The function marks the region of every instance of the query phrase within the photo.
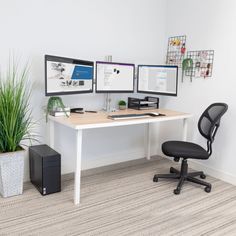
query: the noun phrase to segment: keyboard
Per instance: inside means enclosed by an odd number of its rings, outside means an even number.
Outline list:
[[[113,115],[109,115],[108,118],[111,119],[115,120],[130,119],[144,118],[153,117],[159,116],[160,114],[156,112],[149,112],[151,113],[135,114],[129,114]]]

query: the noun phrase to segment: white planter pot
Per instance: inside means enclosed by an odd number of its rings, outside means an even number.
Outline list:
[[[0,194],[4,197],[8,197],[16,195],[22,194],[23,190],[23,186],[24,166],[24,155],[25,151],[23,150],[21,151],[12,152],[6,153],[0,153]]]
[[[125,110],[126,109],[126,105],[119,105],[119,109],[121,110]]]

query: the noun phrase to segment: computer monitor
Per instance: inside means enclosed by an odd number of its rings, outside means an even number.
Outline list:
[[[162,95],[177,96],[178,76],[178,68],[177,66],[163,65],[138,65],[138,85],[137,92],[142,93],[146,93]]]
[[[81,60],[55,56],[49,55],[45,55],[45,95],[47,96],[62,95],[82,93],[93,93],[93,86],[94,62],[90,61]]]
[[[97,61],[96,64],[96,92],[99,93],[129,93],[134,92],[134,75],[135,65],[133,64],[122,63],[106,62]]]

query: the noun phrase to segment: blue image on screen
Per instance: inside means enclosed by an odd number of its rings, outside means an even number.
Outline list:
[[[92,80],[93,78],[93,69],[92,67],[84,66],[77,66],[79,65],[75,66],[71,79],[74,80]]]

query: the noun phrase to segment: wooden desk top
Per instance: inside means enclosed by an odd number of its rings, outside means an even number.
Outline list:
[[[96,113],[87,113],[81,114],[71,113],[70,117],[59,117],[49,116],[49,120],[62,124],[62,125],[70,127],[74,129],[84,129],[99,128],[106,127],[121,126],[139,124],[151,123],[165,121],[170,120],[174,120],[188,118],[192,116],[191,114],[175,111],[164,109],[141,110],[128,109],[124,110],[120,110],[115,112],[110,112],[100,111]],[[109,114],[110,115],[133,114],[140,114],[147,113],[150,112],[157,112],[161,114],[165,114],[165,116],[149,117],[140,118],[136,119],[129,118],[129,119],[118,120],[114,120],[107,118]]]

